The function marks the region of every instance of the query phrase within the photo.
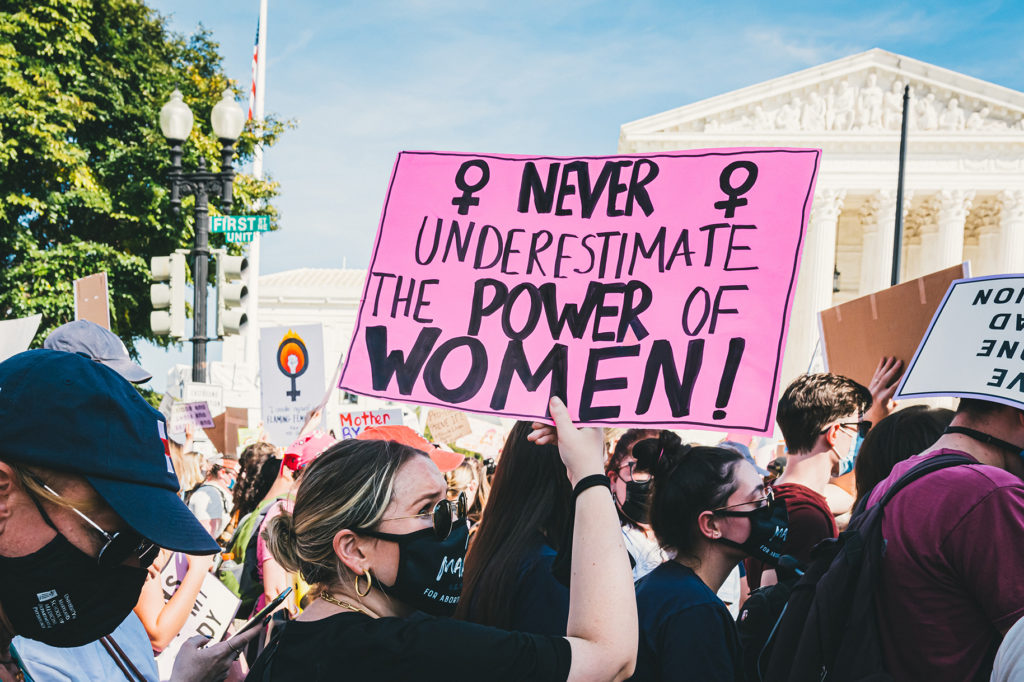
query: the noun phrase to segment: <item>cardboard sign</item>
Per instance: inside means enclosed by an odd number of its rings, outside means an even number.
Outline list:
[[[916,353],[897,390],[896,398],[913,398],[935,396],[948,396],[974,398],[997,402],[1024,409],[1024,282],[1024,273],[956,280],[942,301]]]
[[[74,312],[76,320],[82,319],[90,321],[109,330],[110,329],[107,273],[101,272],[73,281],[74,299]]]
[[[248,426],[248,410],[244,408],[232,407],[226,407],[223,413],[214,417],[210,428],[203,427],[207,436],[216,449],[222,454],[230,456],[238,454],[240,440],[238,436],[239,432]]]
[[[819,321],[827,371],[851,378],[864,386],[868,386],[881,357],[897,357],[907,367],[925,333],[939,303],[954,280],[969,276],[969,264],[963,263],[847,302],[820,312]]]
[[[460,438],[471,433],[472,429],[467,414],[458,411],[435,408],[429,411],[426,418],[426,422],[432,441],[436,443],[453,443]]]
[[[318,406],[323,395],[325,374],[322,324],[301,326],[261,328],[259,346],[262,416],[265,431],[270,442],[286,447],[297,438],[310,412]]]
[[[240,603],[239,599],[212,574],[207,574],[204,578],[203,583],[191,612],[182,629],[162,652],[157,657],[158,666],[161,672],[161,679],[168,679],[176,656],[183,642],[200,633],[215,642],[220,641],[232,621]],[[176,552],[160,574],[165,601],[171,598],[178,588],[187,571],[188,565],[186,556]]]
[[[211,415],[215,416],[223,413],[225,409],[222,386],[214,384],[191,382],[185,382],[182,389],[182,401],[187,403],[202,402],[206,402],[209,407]]]
[[[35,336],[41,321],[41,313],[29,317],[0,321],[0,362],[14,355],[28,350],[32,340]]]
[[[379,409],[377,410],[370,410],[346,412],[340,414],[340,431],[337,435],[341,439],[356,438],[365,428],[373,426],[398,425],[403,424],[402,409]]]
[[[352,393],[522,419],[545,419],[549,396],[561,395],[576,421],[609,425],[682,425],[763,431],[771,428],[793,291],[821,151],[808,149],[734,149],[669,152],[640,156],[566,158],[402,152],[396,161],[340,387]]]

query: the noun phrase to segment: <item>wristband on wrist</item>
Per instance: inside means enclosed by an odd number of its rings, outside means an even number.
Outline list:
[[[610,480],[606,474],[594,474],[585,477],[578,481],[573,490],[573,499],[574,503],[580,494],[589,488],[596,486],[604,486],[610,490]]]

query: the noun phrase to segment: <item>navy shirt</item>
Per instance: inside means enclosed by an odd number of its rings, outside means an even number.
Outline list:
[[[703,682],[736,682],[742,680],[741,649],[735,624],[726,606],[701,580],[691,569],[671,560],[659,566],[638,582],[636,588],[639,623],[639,647],[636,671],[631,680],[638,681],[699,680]]]
[[[512,607],[512,619],[509,625],[509,630],[556,636],[566,636],[569,606],[569,589],[560,583],[554,576],[551,569],[558,552],[543,542],[543,537],[538,534],[537,541],[521,563]]]

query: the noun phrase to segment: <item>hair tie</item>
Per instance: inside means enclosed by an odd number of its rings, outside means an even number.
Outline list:
[[[659,452],[659,454],[657,458],[657,463],[660,463],[663,457],[664,453],[664,447],[662,447]]]

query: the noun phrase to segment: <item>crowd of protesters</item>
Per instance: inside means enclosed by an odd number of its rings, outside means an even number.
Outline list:
[[[834,374],[804,374],[783,390],[776,411],[786,453],[779,458],[735,441],[699,446],[668,430],[630,429],[609,443],[601,429],[578,427],[558,397],[548,404],[553,424],[516,422],[494,466],[434,444],[407,426],[374,427],[341,442],[328,432],[308,431],[291,444],[256,442],[237,453],[198,454],[190,430],[181,445],[166,437],[164,418],[142,399],[131,383],[150,379],[115,336],[91,323],[75,322],[55,330],[44,346],[0,362],[0,680],[448,680],[457,675],[498,680],[746,680],[867,679],[830,668],[852,650],[859,666],[882,679],[944,681],[1024,679],[1024,490],[1024,411],[994,402],[964,398],[955,411],[919,405],[896,409],[891,399],[903,366],[886,357],[868,387]],[[241,600],[235,622],[221,642],[178,638],[211,574]],[[856,602],[837,591],[854,549],[876,561],[859,578]],[[819,665],[819,645],[839,603],[845,619],[838,653]],[[240,625],[283,592],[288,594],[276,613],[237,635]],[[163,574],[174,563],[181,581],[168,598]],[[872,555],[873,528],[879,533],[881,550]]]

